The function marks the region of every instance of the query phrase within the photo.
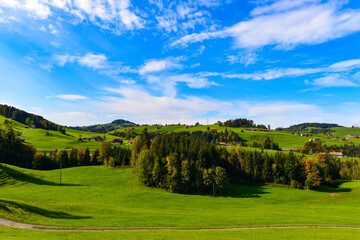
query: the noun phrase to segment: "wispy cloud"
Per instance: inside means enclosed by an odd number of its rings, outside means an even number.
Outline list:
[[[315,86],[313,87],[315,88],[307,89],[308,90],[317,90],[322,88],[337,87],[360,87],[359,83],[357,82],[355,82],[346,77],[339,74],[333,74],[327,76],[315,79],[316,80],[310,81],[306,80],[305,83],[306,84]]]
[[[128,118],[143,122],[147,122],[170,123],[165,121],[171,120],[171,122],[178,121],[181,119],[191,119],[198,118],[210,110],[215,111],[226,108],[227,103],[223,104],[213,99],[208,100],[190,96],[183,98],[179,98],[164,96],[154,96],[140,88],[132,87],[134,88],[128,88],[122,87],[118,89],[107,89],[107,90],[120,95],[119,97],[106,97],[100,102],[95,103],[101,111],[105,111],[115,113],[120,113]]]
[[[262,71],[251,73],[229,73],[207,72],[201,72],[197,74],[203,77],[220,76],[224,78],[233,78],[258,81],[263,80],[270,80],[287,77],[295,77],[302,76],[319,73],[337,73],[349,71],[360,68],[360,59],[352,59],[335,63],[328,66],[321,67],[315,68],[279,68],[269,69]]]
[[[226,1],[205,0],[195,1],[181,1],[175,4],[165,4],[161,1],[157,1],[151,0],[150,3],[155,5],[160,9],[156,13],[155,18],[157,22],[157,28],[168,33],[173,32],[177,33],[180,32],[186,33],[190,30],[194,30],[197,28],[207,29],[212,28],[215,24],[211,17],[210,12],[204,9],[222,4]]]
[[[58,95],[54,97],[64,100],[74,101],[79,100],[85,100],[89,98],[81,95],[77,95],[65,94],[63,95]]]
[[[146,20],[139,16],[136,12],[130,1],[131,0],[119,0],[115,1],[111,0],[104,0],[100,1],[96,0],[77,1],[67,0],[54,0],[50,1],[42,0],[0,0],[0,6],[24,11],[28,15],[34,18],[41,19],[47,19],[59,11],[61,11],[66,14],[72,19],[69,20],[73,22],[74,17],[78,21],[89,21],[99,26],[107,29],[111,29],[118,33],[124,30],[142,29],[146,23]]]
[[[145,74],[163,71],[166,70],[175,69],[179,69],[183,68],[183,65],[179,63],[184,60],[186,59],[183,57],[176,57],[178,58],[171,57],[167,57],[169,58],[161,59],[156,59],[148,60],[144,65],[140,67],[139,72],[139,73],[143,75]]]
[[[243,64],[246,66],[256,63],[258,60],[258,56],[255,52],[251,51],[247,51],[243,52],[238,55],[230,55],[226,57],[226,60],[231,64],[236,64],[238,63]]]
[[[209,31],[187,35],[180,38],[170,43],[170,47],[181,46],[186,46],[191,43],[197,42],[201,42],[208,39],[233,37],[235,40],[235,47],[242,48],[260,48],[267,45],[274,45],[278,48],[285,49],[292,48],[301,44],[317,44],[348,35],[352,33],[360,31],[360,9],[341,9],[342,5],[331,2],[322,4],[320,1],[296,1],[292,3],[289,1],[280,1],[268,6],[264,6],[253,10],[254,17],[249,20],[240,22],[230,27],[217,31]],[[288,5],[283,5],[279,3],[285,3]]]
[[[104,54],[97,54],[89,52],[82,56],[72,55],[67,53],[63,54],[57,54],[53,55],[52,60],[56,65],[63,67],[68,63],[77,63],[82,66],[90,68],[94,70],[98,70],[102,74],[117,80],[121,81],[124,79],[121,77],[119,77],[119,74],[126,73],[136,73],[138,70],[133,69],[129,66],[123,65],[122,62],[117,62],[109,61],[108,57]]]
[[[177,93],[176,87],[178,83],[185,83],[188,87],[198,89],[205,88],[209,87],[213,85],[219,85],[213,81],[209,81],[206,77],[200,77],[193,74],[171,74],[169,75],[161,75],[157,76],[151,75],[147,76],[147,81],[149,85],[153,86],[157,86],[157,88],[162,90],[162,92],[167,96],[174,97],[178,94]]]

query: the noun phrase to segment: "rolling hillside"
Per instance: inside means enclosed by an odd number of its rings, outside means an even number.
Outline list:
[[[170,193],[164,190],[146,187],[139,183],[131,169],[113,169],[102,166],[82,167],[63,169],[63,186],[59,185],[59,170],[45,171],[39,171],[24,169],[0,163],[0,171],[8,177],[0,187],[1,194],[0,203],[0,216],[22,222],[40,224],[66,226],[111,227],[129,227],[144,226],[148,227],[163,226],[204,227],[237,226],[272,224],[331,224],[360,225],[360,220],[355,213],[359,211],[360,181],[339,181],[339,188],[322,187],[316,191],[309,191],[279,187],[240,185],[228,185],[224,191],[224,196],[213,199],[211,195],[190,195]],[[309,195],[309,209],[308,206],[308,193]]]
[[[136,124],[132,122],[126,120],[120,119],[116,120],[113,121],[113,122],[106,124],[98,124],[89,126],[75,127],[68,127],[75,130],[87,131],[90,132],[105,133],[124,127],[132,127],[136,126]]]
[[[27,128],[22,124],[10,119],[4,117],[0,115],[0,129],[5,130],[4,120],[6,119],[10,122],[10,126],[13,128],[17,135],[25,139],[25,143],[31,144],[39,151],[52,151],[56,149],[69,149],[73,147],[86,148],[93,150],[100,147],[100,143],[95,141],[85,141],[83,142],[78,140],[80,137],[105,136],[107,140],[112,140],[117,137],[107,134],[102,134],[82,131],[65,128],[66,134],[63,134],[58,131],[47,130],[43,129],[36,129]]]
[[[240,137],[250,143],[255,142],[262,142],[268,137],[273,141],[279,144],[280,147],[284,149],[296,149],[304,146],[305,143],[309,141],[310,138],[318,138],[324,143],[328,145],[343,145],[346,143],[352,142],[358,146],[360,143],[360,139],[352,139],[345,142],[340,139],[339,141],[329,139],[332,138],[322,134],[311,134],[305,137],[292,135],[291,132],[270,130],[269,132],[253,131],[247,132],[243,130],[246,128],[240,128],[220,127],[217,125],[204,125],[193,127],[188,128],[184,125],[176,125],[174,126],[141,126],[133,127],[134,129],[129,131],[125,128],[118,129],[114,131],[109,132],[110,134],[116,132],[124,132],[135,133],[140,134],[146,127],[150,133],[161,133],[178,132],[187,131],[191,132],[196,131],[207,131],[207,128],[214,129],[214,128],[219,131],[231,130],[239,134]],[[349,134],[360,134],[360,128],[355,128],[335,127],[337,128],[330,128],[336,132],[331,132],[335,138],[335,136],[342,138]]]

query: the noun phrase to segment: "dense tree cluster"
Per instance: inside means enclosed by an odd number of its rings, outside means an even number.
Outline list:
[[[350,144],[345,144],[342,149],[343,155],[347,156],[348,157],[360,157],[360,146],[355,146],[354,144],[348,145]]]
[[[139,135],[139,134],[132,132],[123,132],[115,131],[111,133],[108,134],[115,136],[123,138],[129,140],[133,138],[134,138]]]
[[[270,138],[266,138],[262,143],[256,142],[251,143],[253,144],[247,144],[248,147],[261,148],[266,149],[277,150],[281,150],[278,143],[276,143],[270,140]]]
[[[8,126],[6,131],[0,131],[0,162],[14,165],[27,168],[32,168],[32,162],[34,155],[37,151],[30,145],[26,145],[20,142],[18,138],[15,135],[13,129]]]
[[[132,154],[132,162],[136,169],[141,181],[148,186],[164,188],[171,192],[186,193],[194,193],[209,192],[212,184],[221,190],[224,184],[229,180],[234,183],[244,181],[251,183],[272,183],[289,185],[295,188],[300,188],[305,186],[314,187],[324,184],[333,185],[336,179],[353,177],[349,172],[352,166],[358,173],[359,163],[347,161],[343,163],[338,159],[329,155],[318,155],[311,160],[303,156],[299,157],[292,152],[286,154],[279,151],[272,155],[265,152],[241,150],[228,150],[225,148],[219,148],[214,145],[203,140],[187,136],[171,135],[162,135],[155,138],[151,145],[146,145],[146,134],[137,137]],[[360,178],[360,174],[354,176]]]
[[[333,184],[333,181],[340,178],[341,162],[337,159],[328,155],[318,155],[313,161],[305,157],[298,157],[292,152],[286,154],[279,152],[273,155],[270,155],[266,153],[257,151],[240,151],[237,152],[238,158],[241,164],[241,173],[249,180],[259,182],[275,183],[289,185],[296,188],[307,186],[311,187],[318,186],[322,183],[329,184]]]
[[[326,144],[322,144],[322,142],[320,141],[314,141],[310,142],[306,142],[304,145],[304,147],[299,150],[302,153],[306,154],[323,153],[333,152],[336,151],[336,152],[341,151],[343,150],[343,146],[332,145],[328,146]]]
[[[56,169],[60,167],[60,163],[62,168],[81,166],[100,165],[104,165],[112,167],[123,166],[129,166],[130,162],[131,153],[130,149],[119,147],[114,146],[109,142],[102,142],[100,150],[96,150],[92,153],[87,149],[79,149],[75,147],[71,149],[71,151],[60,150],[56,150],[48,154],[40,152],[36,153],[32,162],[32,168],[40,170],[45,170]]]
[[[312,142],[308,142],[303,145],[305,146],[298,151],[305,154],[325,153],[334,152],[342,152],[344,156],[351,157],[360,157],[360,146],[357,146],[353,144],[337,145],[328,145],[324,144],[323,145],[321,141],[316,141]]]
[[[148,186],[164,188],[171,192],[184,193],[201,193],[208,192],[213,188],[213,183],[219,193],[227,181],[227,173],[224,165],[226,165],[224,154],[228,151],[223,148],[219,148],[212,144],[200,139],[191,137],[169,134],[161,135],[154,138],[151,145],[148,142],[146,132],[134,140],[133,153],[133,163],[141,181]]]
[[[42,128],[42,129],[59,131],[64,134],[65,134],[65,128],[52,122],[47,120],[40,116],[29,113],[11,106],[3,105],[0,104],[0,114],[7,118],[9,118],[16,121],[29,126],[33,125],[37,127],[38,128]]]
[[[234,143],[241,142],[245,142],[245,140],[239,137],[239,135],[231,130],[224,129],[226,130],[224,131],[219,132],[215,129],[211,129],[213,130],[205,131],[198,131],[188,132],[182,131],[184,132],[171,133],[173,134],[198,138],[204,140],[209,143],[214,143],[216,144],[220,142],[225,142],[229,143],[230,142]]]
[[[113,167],[122,166],[129,166],[130,164],[131,154],[131,150],[128,148],[126,148],[118,146],[114,146],[109,142],[102,142],[101,144],[100,151],[100,155],[98,160],[98,164],[103,164],[107,166]]]
[[[263,125],[258,125],[258,126],[251,120],[243,118],[238,118],[240,119],[231,119],[224,122],[217,121],[219,122],[216,123],[220,126],[232,127],[236,128],[241,127],[254,127],[267,128]]]

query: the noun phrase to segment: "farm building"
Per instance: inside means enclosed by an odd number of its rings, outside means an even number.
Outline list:
[[[329,152],[328,154],[332,156],[334,156],[340,158],[347,157],[345,156],[344,156],[342,152]],[[326,155],[326,153],[318,153],[321,155]],[[315,153],[314,155],[316,155]]]
[[[123,140],[121,139],[115,139],[110,143],[115,144],[122,144],[123,142]]]
[[[257,129],[244,129],[244,131],[257,131]]]
[[[91,140],[96,140],[94,141],[102,142],[104,139],[102,137],[98,136],[93,136],[95,137],[91,137]]]
[[[88,141],[90,139],[87,137],[81,137],[77,140],[82,141]]]
[[[309,142],[318,141],[320,141],[320,139],[316,138],[312,139],[309,139]]]

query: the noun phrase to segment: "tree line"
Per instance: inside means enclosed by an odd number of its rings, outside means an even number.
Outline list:
[[[139,175],[141,181],[148,186],[163,188],[171,192],[186,193],[199,193],[208,192],[213,183],[220,192],[225,183],[245,182],[250,183],[271,183],[287,185],[295,188],[312,187],[317,187],[321,184],[335,185],[335,180],[342,178],[360,178],[360,169],[359,162],[350,160],[342,162],[338,159],[328,154],[318,155],[312,160],[304,156],[298,156],[293,152],[286,154],[280,151],[274,154],[269,154],[263,151],[251,151],[240,149],[232,149],[220,148],[203,140],[183,135],[166,135],[156,136],[150,145],[147,131],[136,138],[132,154],[132,163]]]
[[[196,138],[204,140],[209,143],[213,143],[216,144],[220,142],[234,143],[241,142],[245,142],[245,140],[243,139],[236,133],[234,131],[225,129],[225,131],[218,132],[216,129],[212,129],[208,131],[196,131],[190,132],[186,131],[170,133],[175,135],[186,136]]]
[[[351,157],[360,157],[360,146],[356,146],[355,144],[335,145],[328,145],[324,144],[323,145],[321,141],[315,141],[311,142],[307,142],[305,143],[303,148],[299,149],[299,152],[306,154],[324,153],[335,152],[342,152],[344,156]]]
[[[105,165],[113,167],[122,166],[130,166],[131,150],[129,149],[118,146],[114,146],[111,142],[101,142],[100,150],[96,149],[92,154],[89,149],[81,149],[74,147],[70,151],[62,150],[56,150],[49,153],[37,152],[35,148],[28,144],[22,144],[16,136],[12,128],[8,127],[6,131],[0,131],[0,162],[31,169],[46,170],[56,169],[60,168],[60,163],[62,168],[79,166],[100,165]]]
[[[329,128],[340,127],[342,127],[341,126],[337,124],[323,123],[303,123],[301,124],[293,125],[287,128],[277,128],[274,130],[279,131],[300,132],[303,132],[307,129],[305,128],[310,128],[310,127],[319,129],[318,131],[314,130],[313,133],[327,132],[331,132],[335,131]]]
[[[91,152],[87,149],[72,148],[71,151],[57,150],[48,154],[37,152],[32,146],[21,143],[16,137],[14,131],[10,128],[0,132],[0,161],[21,167],[45,170],[65,167],[96,165],[104,165],[113,167],[122,166],[134,166],[141,182],[148,186],[163,188],[171,192],[182,193],[209,193],[214,185],[220,195],[226,183],[235,183],[244,182],[252,184],[274,183],[288,185],[295,188],[310,187],[316,187],[322,184],[335,185],[335,180],[343,178],[348,179],[360,179],[360,163],[356,160],[350,160],[342,161],[328,154],[316,155],[313,160],[303,156],[298,156],[293,152],[286,154],[280,151],[273,154],[269,154],[263,151],[250,151],[239,148],[231,149],[216,146],[214,143],[208,142],[203,139],[183,135],[165,134],[157,136],[151,140],[146,129],[134,139],[132,149],[115,146],[108,142],[102,142],[99,150]]]

